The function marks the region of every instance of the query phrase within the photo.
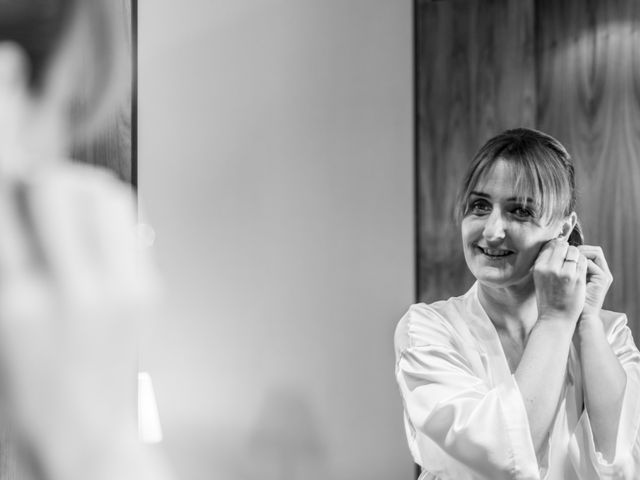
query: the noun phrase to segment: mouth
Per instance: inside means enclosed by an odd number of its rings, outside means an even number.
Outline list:
[[[494,260],[498,260],[505,259],[516,253],[508,249],[496,248],[482,247],[478,245],[477,247],[484,256],[490,259]]]

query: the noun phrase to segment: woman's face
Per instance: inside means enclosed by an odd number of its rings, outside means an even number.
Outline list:
[[[562,232],[562,220],[549,221],[547,216],[543,217],[537,209],[534,200],[529,194],[526,204],[522,204],[515,189],[515,173],[512,165],[500,158],[481,178],[470,194],[467,204],[467,213],[464,217],[461,225],[463,246],[466,263],[476,279],[484,285],[501,288],[523,286],[532,281],[531,269],[542,246],[548,241],[559,236]]]

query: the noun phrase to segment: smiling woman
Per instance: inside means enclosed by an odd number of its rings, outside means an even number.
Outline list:
[[[640,390],[640,354],[633,343],[625,315],[604,310],[602,304],[612,278],[600,247],[584,245],[576,217],[574,169],[570,156],[557,140],[536,130],[518,129],[504,132],[488,141],[478,152],[468,170],[457,201],[465,260],[476,282],[466,294],[443,301],[412,306],[396,329],[396,377],[404,399],[406,432],[413,457],[422,468],[422,479],[505,479],[592,480],[612,476],[632,480],[640,470],[640,444],[638,438],[640,407],[635,400]]]
[[[571,230],[575,224],[576,214],[549,221],[548,214],[542,215],[540,210],[531,199],[531,194],[523,198],[514,195],[514,187],[517,181],[515,167],[500,158],[479,180],[477,185],[469,195],[462,224],[462,236],[465,259],[472,274],[477,279],[497,287],[514,287],[518,285],[525,287],[530,281],[531,267],[544,243],[555,236],[560,236],[563,230]],[[508,230],[509,238],[505,238]]]
[[[568,154],[561,144],[548,135],[523,129],[506,132],[492,139],[479,151],[470,167],[458,199],[457,214],[461,224],[465,260],[473,276],[486,282],[493,282],[495,286],[521,284],[526,285],[530,277],[530,269],[543,244],[551,238],[565,236],[570,244],[579,245],[583,243],[582,235],[577,220],[574,169]],[[509,239],[505,239],[507,230],[510,234]]]

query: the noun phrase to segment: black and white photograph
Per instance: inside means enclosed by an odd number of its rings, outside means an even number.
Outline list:
[[[640,480],[640,159],[640,0],[0,0],[0,480]]]

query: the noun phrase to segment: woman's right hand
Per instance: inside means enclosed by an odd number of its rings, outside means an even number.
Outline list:
[[[577,247],[571,246],[563,239],[553,239],[543,246],[537,258],[533,268],[533,274],[537,300],[539,320],[562,320],[570,322],[575,326],[584,306],[586,291],[587,258],[581,254]]]
[[[526,408],[533,445],[538,455],[542,455],[548,444],[549,432],[555,420],[558,405],[565,382],[567,361],[577,323],[585,302],[587,261],[576,248],[561,239],[553,239],[542,247],[532,268],[538,311],[537,322],[530,332],[522,357],[514,374]]]

